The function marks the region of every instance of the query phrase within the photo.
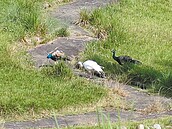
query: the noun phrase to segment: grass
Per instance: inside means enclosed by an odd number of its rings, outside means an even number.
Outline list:
[[[108,96],[108,91],[104,88],[83,79],[74,76],[70,68],[63,62],[59,62],[57,65],[39,70],[34,69],[25,50],[25,47],[19,41],[25,37],[30,37],[35,36],[44,37],[48,40],[57,36],[68,36],[68,32],[65,27],[61,29],[54,20],[45,19],[41,6],[45,0],[36,1],[26,0],[2,0],[0,3],[0,9],[2,10],[0,13],[0,37],[1,41],[0,46],[0,54],[1,58],[0,63],[0,116],[6,119],[10,118],[12,116],[22,115],[26,113],[30,114],[40,114],[43,112],[60,111],[72,107],[81,107],[91,103],[100,102],[101,98],[105,104],[114,106],[113,100],[115,96],[113,92],[117,93],[122,96],[127,94],[121,89],[114,89],[111,96]],[[84,10],[82,17],[86,17],[83,21],[83,25],[89,24],[93,26],[98,37],[105,39],[92,44],[88,45],[83,58],[89,58],[95,60],[100,64],[104,66],[107,75],[122,82],[140,82],[150,86],[153,90],[162,92],[170,95],[171,87],[171,80],[172,74],[170,69],[171,63],[170,55],[171,48],[171,32],[170,28],[171,24],[170,13],[167,13],[171,5],[162,1],[157,1],[161,4],[156,5],[154,0],[146,2],[129,1],[125,0],[115,5],[109,6],[103,9],[99,9],[88,15]],[[109,51],[114,48],[117,50],[117,55],[126,54],[142,61],[144,65],[134,66],[135,65],[121,67],[113,61],[111,52]],[[58,29],[54,29],[54,25],[57,25]],[[102,99],[107,97],[109,101]],[[157,13],[157,8],[160,8]]]
[[[0,56],[2,57],[0,61],[0,116],[7,119],[13,116],[22,115],[26,113],[30,114],[40,114],[43,112],[55,110],[57,111],[70,106],[74,106],[91,103],[97,101],[106,95],[106,89],[92,83],[83,79],[74,76],[70,68],[63,62],[61,62],[54,66],[49,68],[44,68],[41,70],[37,70],[32,67],[32,63],[29,61],[29,57],[25,51],[25,47],[18,42],[27,35],[28,36],[37,35],[46,36],[47,34],[52,35],[49,33],[49,25],[43,20],[45,16],[41,14],[43,13],[40,6],[44,1],[20,0],[13,0],[15,1],[7,0],[2,0],[0,3],[1,12],[0,13],[0,24],[1,28],[0,33],[0,37],[1,41],[0,46]],[[60,33],[65,35],[67,31],[62,29]]]
[[[171,68],[172,61],[171,56],[172,56],[171,51],[172,50],[171,43],[171,39],[172,35],[171,30],[172,21],[171,4],[171,0],[166,1],[160,0],[143,1],[129,0],[122,0],[114,5],[110,5],[107,7],[101,9],[97,9],[92,13],[88,13],[84,12],[81,18],[83,17],[84,23],[87,23],[93,31],[98,37],[105,37],[105,39],[88,45],[83,58],[85,59],[89,58],[95,60],[99,63],[104,66],[107,74],[113,78],[117,79],[120,82],[128,82],[128,84],[141,84],[146,85],[148,89],[152,92],[158,92],[164,95],[171,96],[172,87],[171,82],[172,71]],[[117,55],[128,55],[139,60],[144,64],[140,65],[128,65],[120,66],[112,59],[112,55],[111,50],[114,49],[117,51]],[[99,36],[100,34],[104,36]]]
[[[4,116],[12,114],[21,114],[29,111],[33,111],[39,113],[45,110],[50,110],[54,109],[59,110],[68,106],[74,106],[89,103],[98,100],[106,94],[104,89],[82,79],[75,78],[72,74],[70,70],[63,64],[59,64],[55,67],[51,69],[49,68],[40,72],[30,69],[23,69],[18,65],[6,60],[6,62],[2,62],[5,66],[1,66],[1,85],[0,83],[1,88],[0,92],[1,96],[0,102],[1,112],[1,116]],[[61,76],[57,76],[57,74],[60,75]]]
[[[146,127],[144,128],[149,127],[151,127],[152,128],[154,124],[158,124],[162,127],[161,128],[167,129],[165,128],[169,129],[168,128],[170,129],[171,127],[171,122],[170,124],[171,117],[166,117],[159,119],[146,120],[135,122],[131,121],[125,122],[119,121],[115,123],[112,123],[110,122],[108,117],[106,116],[103,115],[105,114],[101,114],[100,118],[105,120],[104,121],[102,124],[101,124],[97,126],[78,127],[74,127],[74,129],[122,129],[122,127],[127,127],[127,129],[135,129],[138,125],[142,124]]]
[[[62,28],[58,30],[53,34],[56,36],[61,37],[65,37],[69,36],[69,31],[68,33],[67,28]]]
[[[117,115],[118,119],[116,122],[112,123],[110,119],[110,115],[108,114],[104,114],[101,110],[97,109],[97,124],[95,125],[93,125],[93,122],[91,125],[87,126],[69,126],[67,122],[66,125],[67,123],[67,127],[65,128],[76,129],[127,129],[125,128],[130,129],[135,129],[135,128],[137,129],[139,125],[143,125],[146,128],[153,128],[154,124],[158,124],[162,127],[160,128],[167,129],[171,129],[172,125],[171,121],[172,117],[165,117],[150,119],[135,121],[128,120],[127,122],[125,121],[121,121],[121,119],[119,115],[118,117]],[[62,128],[59,125],[59,124],[56,117],[54,117],[56,126],[56,128]],[[120,113],[118,114],[120,115]]]

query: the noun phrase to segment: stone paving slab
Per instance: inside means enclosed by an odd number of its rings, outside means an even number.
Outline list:
[[[47,54],[52,51],[53,51],[57,46],[59,50],[63,50],[66,55],[72,58],[76,56],[85,49],[85,44],[89,42],[89,41],[96,40],[95,38],[87,37],[72,38],[70,37],[61,37],[63,38],[59,38],[49,43],[42,45],[39,46],[28,51],[32,57],[33,61],[35,62],[35,66],[38,67],[50,64],[55,62],[47,59]]]

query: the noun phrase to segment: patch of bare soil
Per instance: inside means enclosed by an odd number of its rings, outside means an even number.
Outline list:
[[[54,11],[53,10],[52,15],[58,19],[66,26],[67,26],[71,33],[70,37],[62,37],[43,45],[37,46],[36,48],[29,50],[34,62],[36,67],[39,67],[43,65],[47,65],[55,62],[48,61],[46,57],[49,52],[53,50],[57,47],[65,52],[69,56],[72,58],[76,57],[79,53],[83,51],[86,43],[88,43],[93,40],[98,40],[90,33],[83,29],[78,26],[73,24],[73,23],[79,19],[79,13],[81,9],[91,10],[98,7],[104,6],[116,0],[76,0],[72,3],[66,4],[59,7]],[[104,79],[98,82],[98,80],[94,79],[95,83],[102,83],[106,86],[112,91],[120,95],[130,106],[130,110],[122,109],[117,110],[113,108],[109,109],[110,110],[103,111],[104,114],[109,115],[112,122],[118,121],[120,117],[120,121],[137,120],[150,119],[168,116],[172,115],[172,111],[171,108],[172,104],[172,100],[167,98],[148,94],[148,93],[136,89],[130,86],[122,84],[117,83],[111,80]],[[58,124],[61,128],[63,126],[86,125],[95,125],[98,121],[97,119],[98,117],[96,112],[88,112],[90,113],[75,115],[69,115],[61,117],[57,117]],[[5,122],[2,127],[15,129],[22,128],[49,128],[56,127],[56,125],[54,117],[47,118],[41,119],[34,121],[12,122]]]

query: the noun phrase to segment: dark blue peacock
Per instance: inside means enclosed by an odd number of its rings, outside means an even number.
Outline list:
[[[129,56],[124,55],[126,56],[118,56],[117,58],[115,50],[112,50],[113,56],[112,56],[114,60],[118,62],[121,66],[122,65],[126,63],[140,64],[142,64],[140,61],[133,59]]]

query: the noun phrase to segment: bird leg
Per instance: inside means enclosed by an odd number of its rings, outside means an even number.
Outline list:
[[[93,76],[91,71],[89,71],[89,75],[90,75],[89,77],[91,80],[92,76]]]
[[[89,77],[91,80],[93,78],[94,72],[92,71],[88,71]]]

